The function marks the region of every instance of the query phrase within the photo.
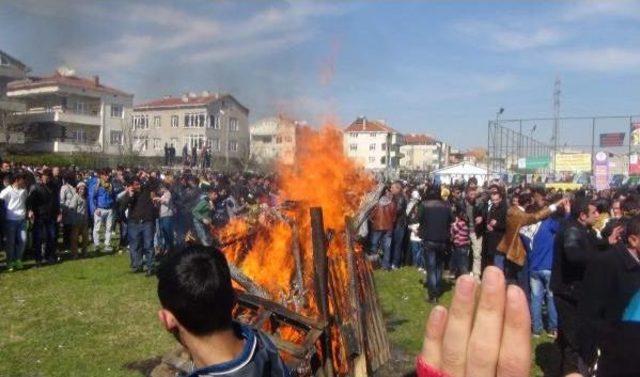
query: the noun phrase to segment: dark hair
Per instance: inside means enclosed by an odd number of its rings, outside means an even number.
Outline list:
[[[627,221],[625,231],[625,237],[627,237],[631,235],[640,236],[640,216],[637,215],[632,217]]]
[[[571,215],[574,219],[578,219],[581,214],[589,215],[589,206],[594,204],[592,201],[585,197],[580,197],[575,199],[574,203],[572,203],[571,208]]]
[[[196,335],[206,335],[231,328],[232,324],[232,310],[235,304],[235,294],[232,286],[230,272],[225,256],[217,249],[194,245],[190,245],[183,250],[171,254],[161,265],[158,271],[158,296],[163,308],[170,311],[184,328]]]

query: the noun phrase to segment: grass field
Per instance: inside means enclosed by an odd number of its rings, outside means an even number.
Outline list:
[[[57,265],[11,273],[0,272],[0,376],[141,376],[157,357],[174,347],[174,339],[160,327],[156,317],[158,305],[155,289],[156,279],[129,272],[129,260],[127,255],[108,256],[65,262]],[[412,356],[420,349],[425,316],[429,307],[423,299],[424,292],[419,282],[421,275],[413,269],[407,268],[392,272],[376,272],[376,282],[388,323],[390,337],[395,346]],[[535,343],[536,375],[555,376],[550,371],[558,360],[551,343]],[[450,299],[450,292],[442,298],[445,305]]]

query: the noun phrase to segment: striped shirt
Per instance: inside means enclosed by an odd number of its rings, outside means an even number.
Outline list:
[[[469,228],[466,222],[460,218],[456,218],[456,220],[452,223],[451,228],[451,236],[454,247],[459,247],[466,246],[470,245]]]

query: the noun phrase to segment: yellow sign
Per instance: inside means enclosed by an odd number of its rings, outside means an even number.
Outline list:
[[[592,170],[591,161],[591,155],[583,153],[576,153],[574,154],[557,154],[555,160],[555,168],[556,172],[561,172],[565,171],[572,172],[583,172]]]

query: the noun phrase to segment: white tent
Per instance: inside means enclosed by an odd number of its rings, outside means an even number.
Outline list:
[[[497,174],[490,174],[486,168],[480,167],[467,162],[462,162],[462,163],[445,167],[432,172],[432,174],[438,178],[441,184],[450,184],[454,183],[458,180],[462,179],[466,181],[472,177],[476,177],[478,181],[478,185],[482,186],[486,180]]]

